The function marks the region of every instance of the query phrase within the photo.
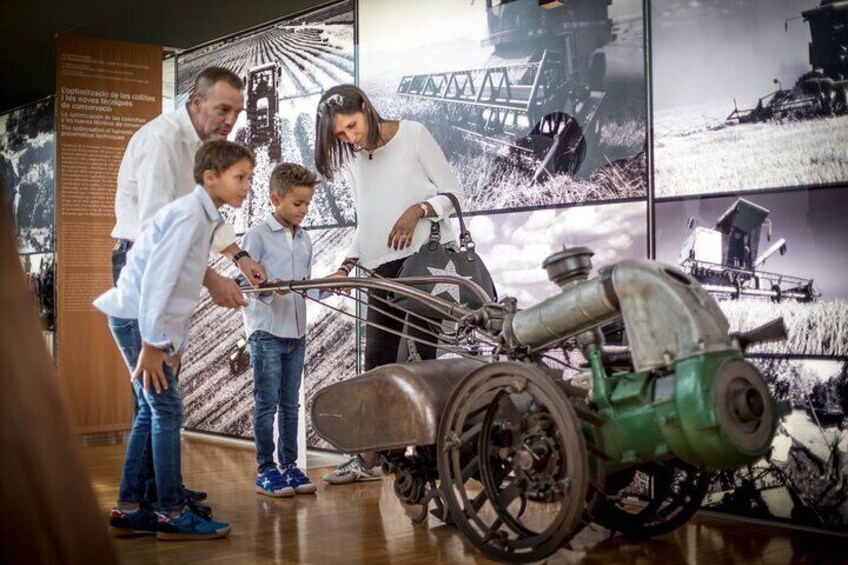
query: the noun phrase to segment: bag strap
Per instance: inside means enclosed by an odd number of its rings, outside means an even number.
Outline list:
[[[441,192],[437,195],[445,196],[450,200],[452,204],[459,221],[460,227],[460,246],[473,253],[476,246],[473,240],[470,232],[467,228],[463,217],[460,204],[457,198],[453,193],[445,192]],[[432,229],[431,231],[431,238],[432,236]]]

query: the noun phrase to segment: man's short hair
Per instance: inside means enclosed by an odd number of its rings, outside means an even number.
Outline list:
[[[283,196],[293,190],[297,187],[302,186],[313,188],[320,182],[314,173],[301,165],[293,163],[283,163],[276,166],[272,172],[270,179],[270,192]]]
[[[192,93],[192,98],[199,96],[205,97],[217,82],[224,81],[233,88],[240,91],[245,89],[245,85],[241,78],[236,74],[230,70],[222,67],[213,67],[206,67],[200,72],[195,81]]]
[[[218,139],[206,142],[199,148],[195,156],[194,168],[193,172],[195,181],[199,184],[203,184],[203,175],[205,171],[210,170],[220,174],[228,169],[243,159],[249,160],[252,166],[255,166],[255,157],[251,149],[244,145],[226,140]]]

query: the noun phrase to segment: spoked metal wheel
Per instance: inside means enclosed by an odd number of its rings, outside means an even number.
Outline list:
[[[502,361],[484,366],[466,376],[449,399],[440,423],[437,461],[442,493],[455,523],[482,552],[492,559],[510,562],[526,562],[544,559],[573,537],[581,525],[589,481],[586,448],[579,421],[566,394],[549,375],[529,365]]]
[[[628,539],[639,540],[669,533],[687,522],[698,509],[709,488],[711,477],[710,472],[677,460],[647,464],[637,471],[626,476],[633,479],[613,497],[609,498],[595,516],[596,521],[609,529],[622,532]],[[608,491],[615,491],[615,485],[609,484]]]

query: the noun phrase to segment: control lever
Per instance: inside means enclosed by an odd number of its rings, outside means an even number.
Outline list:
[[[788,338],[787,330],[783,318],[779,317],[751,330],[744,332],[733,333],[730,337],[738,342],[741,349],[744,352],[752,345],[769,342],[782,341]]]

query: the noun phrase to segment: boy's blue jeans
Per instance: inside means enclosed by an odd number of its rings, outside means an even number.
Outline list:
[[[257,456],[258,472],[261,473],[274,466],[274,453],[273,430],[274,414],[278,414],[278,436],[277,451],[280,464],[285,465],[295,463],[297,459],[297,439],[299,395],[305,355],[305,338],[281,338],[263,331],[255,331],[249,338],[251,364],[254,375],[254,397],[255,403],[253,421]]]
[[[157,490],[160,513],[180,509],[184,503],[184,495],[180,481],[180,430],[183,414],[182,400],[173,370],[164,364],[163,369],[169,388],[158,393],[144,391],[142,378],[133,382],[136,406],[136,413],[128,441],[118,497],[119,502],[140,503],[144,501],[147,475],[146,470],[150,465],[151,459]],[[108,317],[109,327],[130,371],[134,371],[142,348],[142,340],[137,320]]]

